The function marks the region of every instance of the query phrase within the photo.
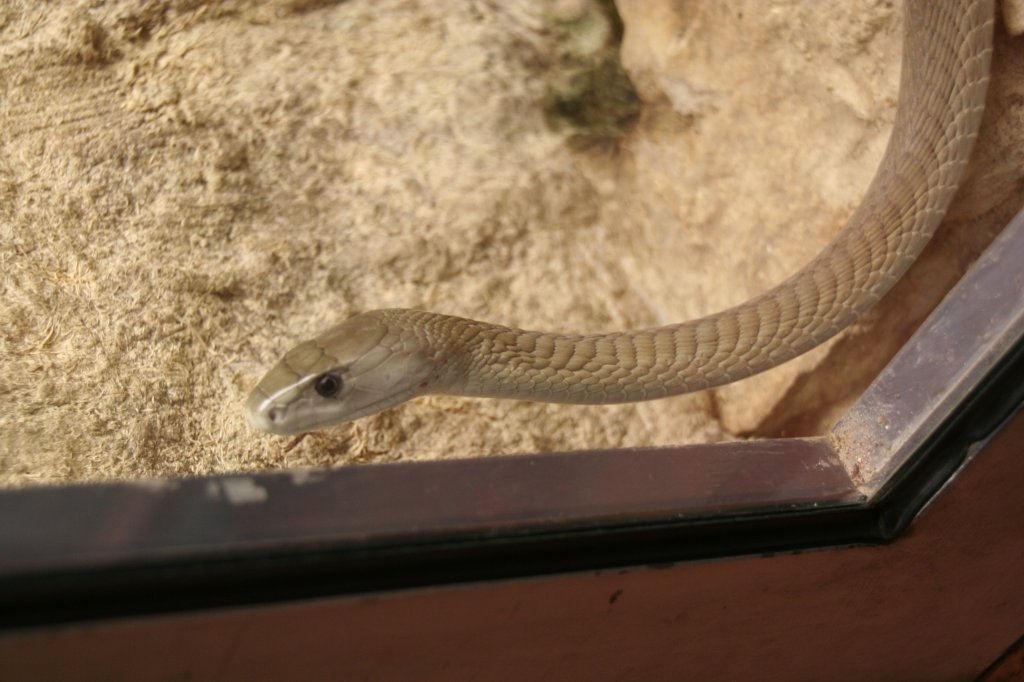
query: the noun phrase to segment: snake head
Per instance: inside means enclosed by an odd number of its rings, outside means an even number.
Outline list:
[[[279,435],[289,435],[326,427],[376,413],[424,393],[432,366],[413,343],[391,330],[385,311],[373,311],[352,318],[332,328],[316,338],[303,342],[288,352],[259,382],[248,398],[246,412],[251,423],[261,429]]]

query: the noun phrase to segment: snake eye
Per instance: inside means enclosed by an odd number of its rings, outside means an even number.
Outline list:
[[[331,397],[337,394],[342,387],[342,380],[337,374],[331,373],[325,373],[316,378],[314,385],[315,391],[321,396],[327,398]]]

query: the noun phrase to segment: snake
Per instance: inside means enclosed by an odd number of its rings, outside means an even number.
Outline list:
[[[246,414],[255,427],[281,436],[302,433],[369,416],[419,396],[435,394],[581,404],[608,404],[651,400],[723,385],[771,369],[827,341],[854,321],[885,294],[917,258],[935,232],[959,186],[980,125],[985,102],[993,42],[994,0],[906,0],[899,90],[893,126],[883,157],[861,202],[832,241],[799,271],[769,290],[725,311],[675,324],[644,329],[592,334],[529,331],[460,317],[410,309],[380,309],[359,314],[290,349],[255,386],[246,403]]]

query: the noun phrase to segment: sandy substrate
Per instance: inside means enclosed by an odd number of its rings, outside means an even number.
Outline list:
[[[700,442],[750,436],[819,433],[859,392],[1022,202],[1021,47],[1002,35],[986,127],[966,186],[934,245],[907,279],[849,335],[778,370],[717,391],[636,405],[597,408],[433,397],[305,439],[294,448],[247,425],[241,409],[247,391],[277,356],[296,342],[353,313],[379,307],[417,307],[529,328],[602,331],[670,322],[731,306],[785,278],[827,243],[857,204],[884,149],[895,107],[901,26],[898,4],[746,0],[729,3],[619,0],[626,31],[621,57],[644,106],[623,139],[579,147],[542,107],[565,48],[564,22],[588,8],[586,2],[376,0],[247,2],[66,2],[56,7],[15,0],[0,11],[0,485],[95,480],[619,446]]]

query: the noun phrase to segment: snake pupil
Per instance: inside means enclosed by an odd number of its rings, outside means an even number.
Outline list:
[[[337,374],[331,373],[326,373],[319,376],[315,381],[314,387],[317,393],[323,397],[331,397],[338,393],[342,386],[342,380]]]

